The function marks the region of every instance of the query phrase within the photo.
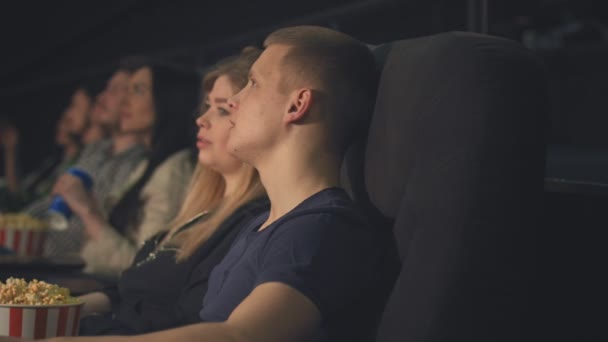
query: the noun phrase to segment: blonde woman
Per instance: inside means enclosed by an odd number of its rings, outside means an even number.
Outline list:
[[[245,86],[249,69],[260,53],[258,49],[248,48],[239,55],[225,59],[203,78],[204,97],[200,116],[196,121],[198,128],[197,140],[198,163],[183,205],[168,232],[158,234],[148,240],[138,252],[132,265],[122,275],[116,287],[82,296],[85,301],[84,313],[86,317],[81,321],[81,335],[133,334],[165,329],[200,321],[198,316],[210,273],[213,267],[222,260],[241,227],[253,217],[268,209],[268,202],[256,170],[232,156],[228,151],[226,143],[231,124],[227,117],[230,111],[226,100]]]

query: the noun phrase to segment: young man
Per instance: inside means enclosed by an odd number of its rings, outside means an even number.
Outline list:
[[[243,230],[224,259],[212,272],[200,315],[202,323],[157,333],[114,339],[140,341],[368,341],[373,340],[373,330],[386,295],[377,291],[378,271],[382,269],[381,260],[388,243],[383,233],[365,224],[344,191],[338,187],[339,168],[351,137],[366,127],[374,100],[376,79],[373,57],[365,45],[348,36],[325,28],[303,26],[279,30],[270,35],[265,42],[266,49],[252,68],[248,86],[230,100],[232,128],[228,143],[234,154],[258,169],[271,201],[271,211],[254,219]],[[103,337],[104,342],[114,338]]]

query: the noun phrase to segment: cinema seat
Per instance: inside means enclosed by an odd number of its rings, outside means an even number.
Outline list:
[[[349,153],[343,171],[353,197],[375,217],[379,229],[392,229],[397,247],[400,269],[381,316],[376,338],[376,342],[534,341],[532,318],[537,314],[534,306],[537,259],[537,235],[542,203],[545,147],[544,130],[548,106],[544,67],[536,55],[516,42],[491,36],[460,32],[449,32],[436,35],[387,43],[374,48],[381,72],[377,101],[368,134]]]

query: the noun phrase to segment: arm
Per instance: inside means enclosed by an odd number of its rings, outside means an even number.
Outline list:
[[[226,322],[218,323],[200,323],[174,329],[143,335],[124,337],[96,337],[90,338],[84,337],[51,339],[55,341],[92,342],[96,341],[133,342],[180,341],[246,342],[264,342],[309,341],[319,327],[320,321],[320,314],[315,305],[308,298],[289,286],[279,283],[265,283],[255,288],[252,292],[242,303],[237,306]]]
[[[110,300],[108,296],[102,292],[95,292],[87,294],[77,297],[84,302],[81,315],[83,317],[93,314],[98,313],[105,313],[111,311],[111,305]]]
[[[18,174],[17,157],[18,131],[12,126],[5,126],[0,133],[0,138],[4,151],[4,156],[5,176],[8,190],[14,193],[18,192],[20,187]]]
[[[105,219],[100,206],[93,194],[85,189],[79,178],[67,173],[63,173],[57,180],[53,188],[52,193],[62,196],[74,214],[80,217],[86,228],[86,232],[89,238],[98,238],[99,232],[105,224]]]
[[[123,257],[125,249],[130,250],[132,245],[112,228],[109,225],[97,200],[93,194],[85,189],[83,185],[77,177],[66,173],[59,177],[53,189],[53,193],[62,196],[75,215],[80,218],[85,228],[89,241],[112,241],[102,248],[96,248],[93,254],[81,254],[86,264],[86,271],[94,273],[114,273],[117,264],[124,265],[123,269],[127,267],[131,260],[124,262]]]
[[[6,148],[5,151],[5,175],[7,184],[7,188],[14,193],[18,192],[20,187],[17,170],[17,162],[16,149],[10,149]]]

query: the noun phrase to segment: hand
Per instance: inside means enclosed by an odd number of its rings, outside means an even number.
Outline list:
[[[101,292],[92,292],[80,296],[77,298],[84,302],[81,312],[81,317],[85,317],[89,315],[96,314],[102,314],[107,313],[111,311],[111,303],[109,297],[105,293]]]
[[[0,127],[0,144],[6,149],[15,149],[18,143],[19,137],[18,130],[14,126],[10,125],[7,125]]]
[[[52,190],[52,193],[58,195],[62,196],[65,201],[73,212],[80,217],[87,215],[87,213],[93,209],[95,205],[89,192],[87,191],[79,178],[68,173],[65,173],[59,176]]]
[[[64,173],[57,180],[52,190],[53,194],[62,196],[65,201],[73,212],[83,221],[87,235],[92,238],[97,238],[100,234],[104,227],[105,221],[101,208],[97,200],[91,192],[87,191],[79,178],[68,173]]]

